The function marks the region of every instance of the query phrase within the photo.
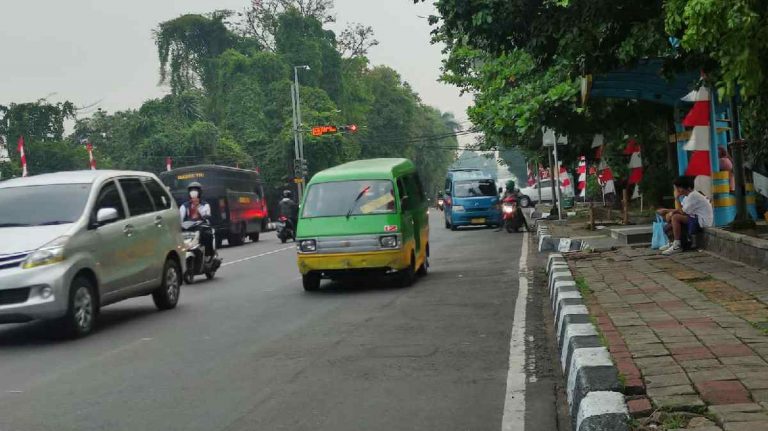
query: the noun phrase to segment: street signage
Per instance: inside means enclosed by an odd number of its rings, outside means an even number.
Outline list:
[[[339,129],[335,126],[328,125],[326,126],[317,126],[312,128],[311,132],[313,136],[321,136],[325,134],[333,133],[337,133]]]

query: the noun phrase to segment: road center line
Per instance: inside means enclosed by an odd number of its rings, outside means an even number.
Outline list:
[[[523,431],[525,427],[526,353],[526,341],[525,337],[526,329],[526,312],[528,289],[528,272],[527,265],[528,243],[528,233],[524,232],[519,263],[519,290],[515,305],[512,331],[510,336],[509,357],[509,367],[506,384],[506,391],[501,431]]]
[[[291,249],[295,249],[294,245],[288,247],[282,248],[247,257],[228,262],[226,262],[221,265],[222,267],[231,265],[255,259],[262,257],[280,252]]]

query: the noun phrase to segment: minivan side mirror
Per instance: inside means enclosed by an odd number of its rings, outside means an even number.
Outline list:
[[[107,208],[102,208],[98,210],[96,217],[96,226],[101,226],[118,220],[119,216],[117,209],[109,207]]]

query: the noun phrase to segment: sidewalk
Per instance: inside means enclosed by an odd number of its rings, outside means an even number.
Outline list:
[[[665,258],[649,248],[625,248],[613,251],[569,254],[567,258],[573,273],[624,381],[630,410],[637,419],[637,429],[753,430],[768,430],[768,273],[702,252],[689,252]],[[661,424],[661,428],[644,428],[643,424],[654,422]],[[690,412],[659,415],[658,411]]]

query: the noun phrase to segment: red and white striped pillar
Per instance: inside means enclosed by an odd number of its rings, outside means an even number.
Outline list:
[[[578,196],[584,199],[586,195],[586,176],[587,172],[586,165],[586,160],[585,156],[580,156],[579,161],[577,172],[579,176],[577,185],[578,191]]]

